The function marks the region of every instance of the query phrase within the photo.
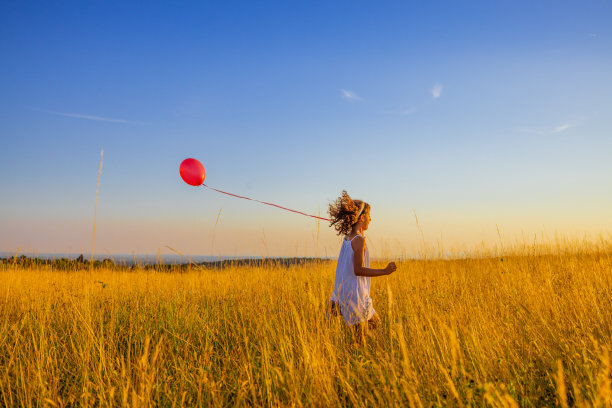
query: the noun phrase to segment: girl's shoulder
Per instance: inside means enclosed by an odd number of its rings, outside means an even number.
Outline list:
[[[350,234],[346,234],[344,238],[344,241],[350,242],[356,239],[365,239],[365,237],[364,236],[360,234],[356,234],[352,236]]]
[[[363,235],[357,234],[348,242],[350,242],[353,249],[354,250],[362,250],[365,246],[365,238]]]

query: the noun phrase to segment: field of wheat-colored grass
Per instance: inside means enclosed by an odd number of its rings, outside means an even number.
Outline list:
[[[320,261],[286,266],[270,263],[253,266],[194,267],[183,270],[104,267],[62,270],[46,265],[24,267],[13,263],[0,264],[0,405],[5,406],[387,406],[612,406],[611,372],[612,330],[612,264],[610,246],[582,246],[564,250],[552,247],[515,249],[503,257],[481,255],[466,259],[402,261],[394,275],[372,280],[372,298],[383,325],[368,335],[365,347],[354,347],[353,333],[340,318],[326,319],[326,307],[333,284],[335,261]]]

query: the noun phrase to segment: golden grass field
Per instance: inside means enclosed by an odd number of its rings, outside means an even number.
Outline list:
[[[335,263],[327,260],[286,267],[267,262],[259,266],[196,267],[170,270],[114,268],[56,270],[49,266],[23,267],[16,264],[0,264],[0,406],[320,406],[611,406],[612,290],[611,245],[576,244],[568,248],[523,246],[502,257],[483,254],[466,259],[402,261],[394,275],[372,279],[372,298],[383,325],[369,334],[365,348],[353,347],[353,333],[341,319],[326,319],[327,300],[333,287]]]

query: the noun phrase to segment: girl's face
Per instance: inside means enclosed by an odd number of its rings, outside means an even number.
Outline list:
[[[368,212],[362,217],[362,221],[363,229],[364,231],[368,229],[369,224],[371,221],[370,213]]]

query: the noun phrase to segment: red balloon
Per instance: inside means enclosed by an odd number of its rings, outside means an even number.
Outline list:
[[[194,186],[200,186],[204,182],[206,173],[204,167],[198,160],[192,158],[188,158],[183,160],[181,164],[179,169],[181,178],[188,184]]]

